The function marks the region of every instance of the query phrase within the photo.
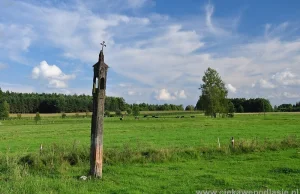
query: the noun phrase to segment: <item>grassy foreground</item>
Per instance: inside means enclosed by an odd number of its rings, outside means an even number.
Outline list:
[[[82,118],[68,117],[64,119],[57,117],[42,117],[42,122],[36,125],[32,119],[27,119],[0,121],[0,193],[194,193],[198,190],[228,190],[232,189],[241,190],[254,190],[277,189],[293,190],[300,187],[300,127],[300,114],[269,114],[265,116],[256,114],[250,115],[237,115],[232,119],[211,119],[195,113],[195,119],[186,114],[184,118],[177,118],[173,115],[169,115],[158,118],[141,118],[137,121],[132,117],[126,117],[122,122],[117,118],[105,118],[104,146],[105,156],[105,163],[102,180],[90,180],[82,181],[78,177],[87,174],[89,168],[88,157],[90,130],[90,117]],[[229,146],[231,136],[235,137],[236,145],[234,149]],[[39,153],[40,143],[44,147],[43,152]],[[218,137],[222,148],[218,147]]]

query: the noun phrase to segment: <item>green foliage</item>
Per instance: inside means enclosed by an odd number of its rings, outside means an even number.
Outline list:
[[[233,99],[229,99],[234,105],[237,112],[272,112],[273,110],[269,100],[262,98],[249,99],[241,98],[235,98]]]
[[[228,117],[232,117],[230,118],[234,117],[235,108],[233,103],[230,101],[228,101]]]
[[[126,111],[129,116],[132,112],[132,109],[130,108],[129,107]]]
[[[133,106],[133,110],[132,111],[134,116],[139,116],[140,114],[139,106],[135,104]]]
[[[222,80],[217,71],[211,68],[208,68],[205,73],[202,79],[203,83],[199,88],[202,92],[201,97],[203,101],[202,105],[204,109],[206,115],[208,115],[215,118],[217,113],[225,113],[227,108],[227,96],[228,92],[225,86],[225,84]]]
[[[122,113],[120,109],[117,109],[115,112],[116,116],[122,116]]]
[[[67,117],[66,113],[63,112],[61,116],[63,120],[64,119]]]
[[[58,113],[65,112],[69,113],[84,112],[92,112],[93,107],[92,96],[84,95],[73,95],[55,94],[57,93],[49,94],[26,93],[6,92],[2,92],[0,89],[0,103],[5,100],[10,104],[10,113],[34,113],[38,112],[43,113]],[[107,96],[105,99],[105,110],[113,112],[117,110],[125,111],[129,108],[132,109],[133,104],[127,104],[123,98],[119,97],[111,97]],[[147,111],[180,110],[184,110],[182,105],[166,104],[161,105],[155,104],[150,104],[142,103],[138,104],[140,111]]]
[[[185,111],[192,111],[196,108],[192,105],[187,105],[185,109]]]
[[[275,105],[273,110],[274,112],[278,112],[278,107]]]
[[[110,111],[105,111],[104,115],[107,117],[110,117]]]
[[[204,97],[201,95],[198,100],[196,104],[196,105],[195,109],[198,110],[202,110],[203,112],[204,108]]]
[[[8,103],[6,102],[8,101],[2,101],[4,102],[0,102],[0,119],[4,119],[9,118],[10,107]]]
[[[286,112],[300,112],[300,102],[298,102],[294,105],[290,104],[282,104],[277,107],[275,105],[274,109],[276,109],[273,111]]]
[[[34,118],[34,119],[36,123],[37,124],[41,119],[40,113],[38,112],[37,112]]]
[[[244,113],[244,109],[242,105],[239,105],[237,109],[237,112],[240,113]]]

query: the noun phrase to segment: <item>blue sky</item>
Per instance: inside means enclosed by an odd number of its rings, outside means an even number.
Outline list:
[[[110,66],[107,85],[107,95],[112,96],[123,96],[128,103],[137,103],[141,102],[154,103],[195,104],[200,94],[199,88],[204,71],[209,67],[216,69],[224,80],[229,91],[229,97],[264,97],[269,99],[273,105],[284,103],[294,103],[300,99],[300,2],[295,0],[284,1],[268,0],[261,1],[255,0],[224,1],[176,0],[97,0],[84,1],[80,0],[48,1],[29,0],[25,1],[0,0],[0,87],[4,90],[20,92],[52,92],[70,94],[91,94],[92,82],[92,65],[97,61],[101,42],[105,39],[107,46],[104,51],[106,63]]]

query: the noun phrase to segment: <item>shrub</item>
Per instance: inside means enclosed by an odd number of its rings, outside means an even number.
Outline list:
[[[36,123],[36,124],[41,120],[41,116],[40,116],[39,112],[37,112],[35,117],[34,118],[34,119]]]
[[[65,118],[66,118],[67,115],[65,115],[67,114],[63,112],[61,116],[63,120]]]
[[[133,107],[133,115],[135,116],[139,116],[140,113],[139,106],[135,105]]]
[[[129,107],[126,111],[128,115],[129,113],[129,116],[132,112],[132,111]]]
[[[117,109],[115,112],[116,115],[118,116],[122,116],[122,114],[121,110]]]
[[[187,107],[186,105],[185,111],[192,111],[196,108],[192,105],[188,105]]]
[[[107,117],[110,117],[110,111],[105,111],[104,115]]]
[[[21,113],[18,113],[17,116],[18,119],[21,119]]]
[[[9,114],[10,108],[9,103],[8,105],[7,101],[5,101],[1,103],[0,101],[0,119],[4,119],[9,118]]]

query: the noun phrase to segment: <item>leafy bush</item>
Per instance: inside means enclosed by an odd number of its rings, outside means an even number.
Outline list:
[[[116,115],[118,116],[122,116],[122,113],[120,109],[117,109],[115,112]]]
[[[9,114],[10,108],[9,103],[8,105],[7,101],[3,101],[2,104],[0,101],[0,119],[4,119],[9,118]]]
[[[35,117],[34,118],[34,119],[36,123],[36,124],[41,120],[41,116],[40,116],[39,112],[37,112]]]
[[[104,115],[107,117],[110,117],[110,111],[105,111]]]
[[[135,116],[139,116],[140,113],[139,106],[135,105],[133,107],[133,115]]]
[[[67,115],[65,115],[67,114],[63,112],[61,116],[63,120],[65,118],[66,118]]]
[[[132,112],[132,109],[128,108],[126,111],[128,115],[129,113],[129,116]]]

